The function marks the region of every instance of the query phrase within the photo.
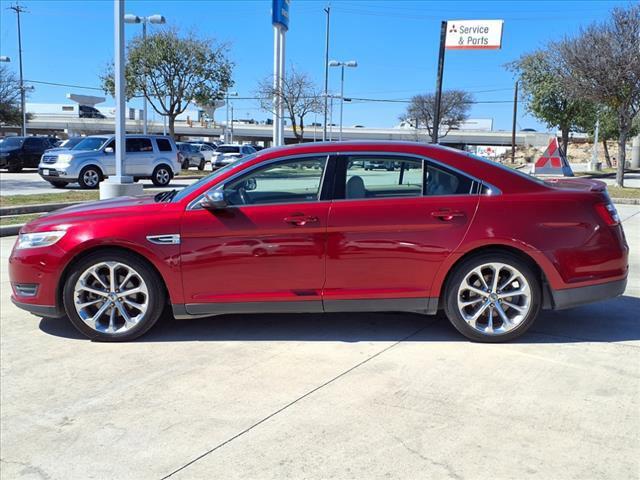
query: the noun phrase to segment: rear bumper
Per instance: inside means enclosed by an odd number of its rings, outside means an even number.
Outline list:
[[[585,304],[599,301],[615,297],[621,295],[625,290],[627,282],[627,278],[616,281],[582,287],[557,290],[551,290],[554,310],[566,309]]]

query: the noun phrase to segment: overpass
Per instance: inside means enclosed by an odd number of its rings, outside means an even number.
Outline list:
[[[71,115],[57,115],[35,114],[27,124],[27,129],[30,134],[59,134],[64,132],[73,135],[109,134],[114,132],[114,119],[79,118]],[[419,132],[408,128],[363,128],[343,127],[343,140],[364,140],[416,141],[427,142],[431,140],[424,130]],[[461,147],[470,145],[511,146],[511,131],[487,131],[453,130],[439,140],[441,144]],[[219,139],[223,133],[224,125],[208,125],[196,122],[176,121],[175,134],[178,139],[196,138],[201,139]],[[269,146],[272,138],[272,126],[263,124],[247,124],[233,123],[234,142],[259,143]],[[526,146],[543,147],[547,145],[550,134],[537,132],[516,132],[516,146]],[[304,141],[322,140],[322,127],[306,126],[304,133]],[[142,122],[139,120],[126,120],[127,133],[142,133]],[[150,134],[162,134],[164,124],[150,122],[147,129]],[[290,126],[285,126],[285,139],[287,143],[295,143],[295,137]],[[3,132],[19,132],[19,127],[2,127]],[[338,139],[337,127],[333,127],[333,140]]]

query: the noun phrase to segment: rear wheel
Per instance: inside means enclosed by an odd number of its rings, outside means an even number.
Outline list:
[[[154,169],[151,180],[154,185],[163,187],[168,185],[171,181],[172,175],[170,168],[165,165],[159,165]]]
[[[7,165],[7,169],[9,173],[17,173],[21,171],[23,167],[22,166],[22,165],[18,163],[15,163]]]
[[[496,343],[511,340],[520,336],[534,323],[541,306],[541,291],[538,279],[529,265],[516,256],[507,253],[497,252],[477,255],[462,262],[453,273],[448,282],[445,291],[445,313],[455,328],[468,338],[475,341]]]
[[[61,181],[49,181],[49,182],[54,188],[58,188],[61,189],[66,187],[68,183],[69,182]]]
[[[190,165],[189,164],[189,160],[184,160],[181,167],[183,170],[188,170]]]
[[[163,310],[165,299],[164,287],[158,274],[145,262],[130,253],[114,251],[104,251],[92,253],[74,266],[64,285],[63,296],[65,310],[74,326],[82,333],[91,339],[103,341],[122,341],[131,340],[144,334],[155,324]]]
[[[93,189],[97,188],[99,184],[102,179],[102,173],[99,168],[92,165],[83,168],[79,175],[78,182],[81,188],[86,189]]]
[[[199,164],[198,166],[198,170],[203,171],[205,169],[205,165],[206,163],[204,159],[202,159]]]

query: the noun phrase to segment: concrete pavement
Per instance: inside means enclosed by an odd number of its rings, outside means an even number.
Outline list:
[[[261,315],[228,316],[190,321],[163,320],[141,341],[123,344],[90,343],[77,334],[67,320],[40,319],[19,310],[9,303],[7,260],[14,238],[0,238],[0,413],[1,479],[161,479],[247,479],[321,478],[412,479],[635,479],[640,473],[640,207],[619,205],[619,210],[632,245],[630,285],[622,298],[560,312],[544,312],[530,333],[515,343],[496,345],[473,344],[463,339],[444,318],[402,314]]]

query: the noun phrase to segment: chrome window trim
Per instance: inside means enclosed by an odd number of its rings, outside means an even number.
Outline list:
[[[261,167],[284,161],[291,159],[315,157],[325,157],[325,167],[323,170],[316,201],[317,202],[321,200],[319,198],[323,190],[328,163],[333,153],[321,153],[296,154],[280,157],[256,164],[240,171],[226,179],[220,184],[207,190],[189,203],[186,210],[199,210],[203,208],[200,203],[206,193],[212,190],[218,190],[230,182]],[[301,202],[285,202],[281,203],[270,203],[250,205],[256,207],[265,206],[280,205],[297,204]],[[243,207],[247,205],[229,205],[229,208],[234,208]],[[313,202],[304,202],[308,204]]]

